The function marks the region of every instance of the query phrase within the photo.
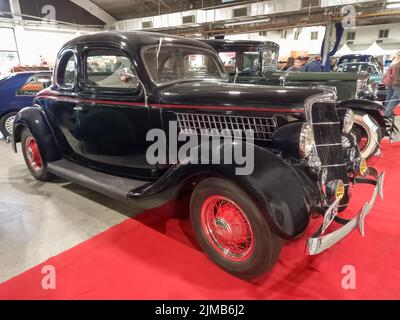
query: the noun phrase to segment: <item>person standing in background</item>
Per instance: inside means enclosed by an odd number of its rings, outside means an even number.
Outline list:
[[[398,62],[391,66],[388,71],[385,75],[384,82],[390,89],[391,96],[387,99],[388,102],[385,108],[384,116],[389,118],[393,116],[393,110],[400,102],[400,61],[396,61]],[[389,88],[388,91],[389,92]]]
[[[295,59],[293,57],[289,57],[286,64],[285,64],[281,70],[284,71],[286,71],[294,65],[294,63]]]
[[[320,62],[320,57],[318,56],[314,56],[316,57],[311,58],[307,63],[304,68],[304,71],[309,72],[322,72],[323,70],[323,68]]]
[[[386,101],[387,101],[385,109],[385,116],[386,116],[390,117],[392,113],[392,110],[395,106],[392,107],[391,102],[393,98],[394,91],[393,86],[394,88],[394,84],[395,70],[396,66],[399,66],[400,60],[400,52],[398,52],[394,58],[389,68],[385,74],[383,78],[382,82],[387,88],[387,94]]]
[[[288,69],[286,70],[289,72],[297,72],[304,71],[302,64],[302,59],[303,58],[299,57],[294,60],[294,65]]]

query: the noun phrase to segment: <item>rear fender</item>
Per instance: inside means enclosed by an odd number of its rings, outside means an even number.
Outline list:
[[[17,148],[16,143],[21,142],[21,135],[24,128],[28,128],[37,142],[43,157],[46,162],[50,162],[58,160],[62,158],[61,154],[59,150],[52,131],[49,125],[45,115],[41,107],[37,105],[25,108],[19,111],[14,122],[14,126],[12,138],[12,145],[14,152],[17,152]]]

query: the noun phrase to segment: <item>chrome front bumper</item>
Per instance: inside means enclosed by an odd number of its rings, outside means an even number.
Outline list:
[[[371,210],[375,202],[377,195],[383,200],[383,186],[385,173],[379,174],[375,168],[370,167],[368,178],[356,178],[354,182],[360,184],[370,184],[375,185],[374,191],[371,200],[364,205],[363,207],[352,220],[348,220],[337,217],[338,211],[339,201],[335,201],[328,209],[325,214],[323,223],[315,234],[307,240],[307,247],[310,255],[315,255],[320,253],[331,247],[349,234],[352,230],[358,226],[362,236],[364,236],[364,226],[365,218]],[[333,220],[334,220],[344,225],[341,228],[325,235],[324,234],[327,228]]]

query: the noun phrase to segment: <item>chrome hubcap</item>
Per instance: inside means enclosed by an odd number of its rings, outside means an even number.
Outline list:
[[[7,118],[5,122],[5,128],[7,132],[7,133],[11,135],[13,130],[13,124],[16,117],[17,116],[12,116],[8,118]]]

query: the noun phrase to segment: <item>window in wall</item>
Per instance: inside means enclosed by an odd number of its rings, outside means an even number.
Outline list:
[[[379,30],[379,38],[388,38],[389,36],[389,29],[384,29],[386,30]]]
[[[19,96],[23,95],[26,96],[33,96],[50,85],[51,81],[51,77],[49,76],[34,76],[29,79],[25,84],[16,91],[16,95]]]
[[[77,75],[76,70],[76,58],[73,52],[71,51],[67,51],[62,57],[58,66],[57,78],[57,82],[62,88],[67,89],[73,88],[75,84]]]
[[[299,31],[295,31],[294,34],[294,40],[299,40],[299,37],[301,32]]]
[[[317,31],[313,32],[311,32],[311,40],[318,40],[318,38],[319,32]]]
[[[355,40],[356,32],[347,32],[346,36],[346,40],[349,41]]]
[[[281,39],[286,39],[287,37],[287,29],[283,29],[281,32]]]
[[[91,87],[125,89],[130,89],[137,88],[138,84],[138,79],[134,77],[126,76],[127,73],[137,76],[136,72],[131,63],[130,59],[122,53],[109,50],[97,50],[89,52],[86,58],[86,84]]]

